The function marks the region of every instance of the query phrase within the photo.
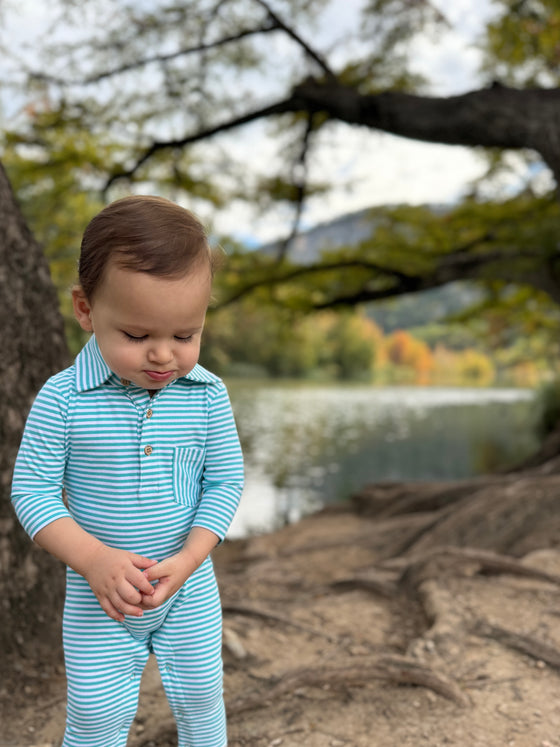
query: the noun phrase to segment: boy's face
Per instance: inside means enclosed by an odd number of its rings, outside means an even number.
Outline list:
[[[73,302],[76,318],[84,330],[94,332],[104,360],[114,373],[123,379],[128,379],[138,386],[150,390],[161,389],[171,381],[190,372],[198,361],[202,331],[211,291],[211,274],[208,265],[203,265],[179,278],[164,278],[122,268],[113,263],[108,266],[91,304],[80,288],[73,290]]]

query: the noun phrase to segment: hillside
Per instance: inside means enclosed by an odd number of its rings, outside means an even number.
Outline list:
[[[387,334],[397,329],[408,329],[440,321],[469,307],[480,298],[480,292],[474,284],[466,282],[456,282],[443,287],[408,296],[388,300],[369,305],[368,314]],[[370,237],[375,231],[383,208],[376,207],[375,211],[367,209],[349,213],[301,232],[293,239],[290,249],[290,259],[297,264],[308,265],[317,262],[323,252],[347,246],[352,246]],[[264,246],[259,250],[267,254],[276,254],[280,243],[274,242]],[[434,212],[440,212],[444,209],[440,206],[433,206]]]

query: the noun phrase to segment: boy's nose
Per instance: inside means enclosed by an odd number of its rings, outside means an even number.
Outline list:
[[[171,361],[173,356],[170,346],[162,343],[157,345],[152,346],[149,351],[148,356],[149,361],[161,365],[167,363]]]

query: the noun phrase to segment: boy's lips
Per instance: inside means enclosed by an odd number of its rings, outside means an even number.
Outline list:
[[[162,372],[147,370],[143,372],[150,378],[155,381],[165,381],[173,376],[173,371],[166,371]]]

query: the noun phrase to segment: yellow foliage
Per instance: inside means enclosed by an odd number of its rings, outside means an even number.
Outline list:
[[[495,382],[495,368],[493,362],[482,352],[472,349],[457,351],[451,351],[438,344],[434,352],[434,368],[433,383],[444,385],[452,385],[489,386]]]
[[[386,360],[391,365],[409,370],[409,376],[417,385],[424,385],[430,383],[431,375],[434,365],[433,356],[427,344],[413,337],[409,332],[402,330],[397,330],[386,338],[385,347]]]

